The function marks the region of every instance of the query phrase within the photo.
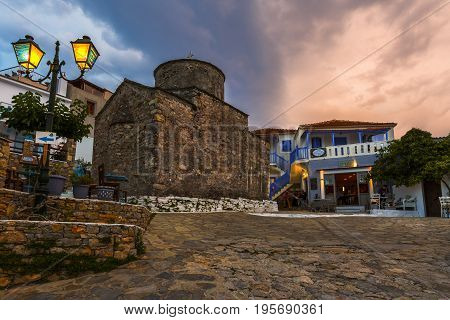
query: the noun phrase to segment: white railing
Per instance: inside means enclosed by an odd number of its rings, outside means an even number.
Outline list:
[[[336,146],[330,146],[322,148],[315,148],[319,149],[326,150],[326,152],[319,152],[318,149],[316,153],[314,148],[311,151],[310,160],[314,160],[336,158],[350,157],[354,156],[365,155],[377,154],[381,149],[387,147],[388,143],[389,142],[384,141],[380,142],[372,142],[352,144]],[[319,156],[316,157],[311,156],[315,153]],[[322,157],[318,155],[323,154]]]

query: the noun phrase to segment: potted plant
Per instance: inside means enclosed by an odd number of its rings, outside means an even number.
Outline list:
[[[88,198],[90,184],[92,184],[93,179],[87,174],[82,175],[78,175],[74,172],[71,177],[71,181],[73,186],[73,196],[76,198],[80,199],[84,199]]]
[[[48,190],[50,195],[53,195],[60,196],[64,190],[65,184],[67,179],[64,175],[65,171],[64,167],[64,163],[57,162],[53,162],[50,166],[50,172],[48,186]]]

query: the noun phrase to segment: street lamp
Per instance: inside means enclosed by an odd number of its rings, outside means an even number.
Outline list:
[[[87,70],[92,69],[99,55],[97,50],[91,40],[88,36],[83,36],[83,38],[71,42],[73,50],[75,60],[80,70]]]
[[[32,36],[26,35],[24,39],[21,39],[14,43],[13,42],[13,47],[15,52],[18,63],[23,67],[28,70],[32,70],[36,69],[39,65],[42,58],[45,54],[45,52],[41,50],[39,46],[34,42],[34,38]]]
[[[30,75],[39,65],[42,58],[45,54],[31,36],[27,35],[24,38],[12,43],[19,65],[26,69],[26,76],[30,81],[41,83],[47,79],[51,79],[49,93],[48,109],[46,113],[46,131],[52,132],[53,128],[54,110],[56,103],[56,98],[58,78],[62,78],[69,82],[62,71],[62,67],[66,62],[59,60],[59,51],[60,43],[56,40],[55,47],[55,55],[52,62],[48,61],[49,70],[46,76],[37,80],[32,79]],[[75,60],[80,70],[80,75],[76,80],[81,79],[88,70],[92,69],[99,55],[97,50],[91,40],[87,35],[80,39],[71,42]],[[48,194],[49,166],[50,149],[48,144],[44,144],[44,148],[41,159],[39,178],[39,187],[36,191],[36,206],[42,203],[42,207],[45,212],[45,203],[43,203]]]

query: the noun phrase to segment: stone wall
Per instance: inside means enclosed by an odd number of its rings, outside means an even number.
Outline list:
[[[238,198],[240,199],[223,198],[218,200],[210,199],[193,198],[183,197],[165,197],[144,196],[140,197],[133,197],[129,198],[129,203],[139,204],[147,207],[151,212],[208,212],[206,213],[214,212],[278,212],[278,206],[276,202],[267,200],[261,201]]]
[[[194,86],[201,89],[222,100],[224,100],[224,89],[225,75],[219,68],[207,62],[193,59],[180,59],[178,60],[168,61],[158,66],[154,72],[155,82],[155,86],[164,89],[186,88]]]
[[[94,176],[99,165],[104,164],[105,172],[126,176],[129,181],[120,185],[131,195],[138,196],[152,195],[159,196],[182,196],[218,199],[222,197],[260,199],[266,199],[268,195],[269,163],[269,152],[267,144],[248,131],[248,116],[244,113],[208,93],[196,88],[182,89],[171,92],[145,86],[125,80],[96,119],[94,150]]]
[[[19,219],[24,209],[32,207],[34,202],[34,195],[28,193],[16,191],[10,189],[0,188],[0,220],[12,220]]]
[[[0,188],[4,188],[5,182],[7,175],[6,170],[8,166],[8,164],[10,152],[9,140],[0,137]]]
[[[94,271],[103,265],[104,269],[129,261],[143,252],[143,229],[133,225],[55,222],[12,220],[2,220],[0,224],[0,288],[42,279],[59,273],[70,274],[93,269]],[[66,259],[58,264],[47,273],[42,273],[54,263],[62,259]]]
[[[69,222],[106,223],[136,225],[146,230],[155,213],[150,212],[146,207],[137,205],[125,204],[116,202],[84,199],[49,197],[47,202],[48,212],[44,219],[52,221]],[[7,189],[0,189],[0,220],[17,220],[19,219],[28,220],[32,214],[31,208],[34,201],[34,196],[30,194]]]

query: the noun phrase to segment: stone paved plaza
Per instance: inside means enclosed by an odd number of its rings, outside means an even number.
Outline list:
[[[147,253],[139,260],[107,273],[92,274],[72,279],[11,289],[0,293],[0,298],[7,299],[250,299],[254,298],[293,299],[446,299],[450,298],[450,219],[438,219],[347,217],[302,219],[265,217],[242,214],[217,214],[159,214],[152,222],[146,235]]]

